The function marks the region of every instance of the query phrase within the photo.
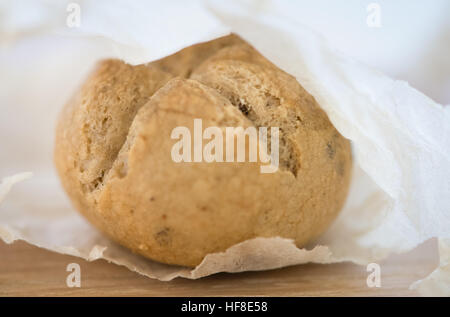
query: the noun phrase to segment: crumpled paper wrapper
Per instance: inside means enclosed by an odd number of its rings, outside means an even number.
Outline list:
[[[424,295],[450,295],[449,243],[450,227],[450,108],[436,103],[404,82],[392,79],[335,51],[318,35],[303,26],[277,16],[253,2],[242,3],[213,1],[133,2],[126,6],[114,1],[77,1],[81,9],[81,27],[69,29],[65,24],[67,14],[65,4],[32,3],[39,8],[32,23],[23,23],[14,6],[3,8],[11,13],[0,31],[5,42],[1,43],[0,78],[0,134],[2,138],[0,154],[0,175],[15,175],[4,179],[0,187],[0,237],[8,244],[18,239],[55,252],[77,256],[91,261],[102,258],[149,277],[165,281],[178,277],[194,279],[220,272],[235,272],[270,269],[310,262],[327,263],[346,261],[363,264],[381,260],[390,254],[408,251],[429,238],[439,237],[441,265],[428,277],[411,285]],[[194,269],[165,265],[145,259],[110,241],[84,220],[71,206],[62,190],[52,165],[53,128],[57,113],[97,59],[105,57],[118,57],[132,64],[146,63],[173,53],[184,47],[230,33],[237,33],[278,66],[294,76],[317,100],[341,134],[352,141],[355,163],[351,189],[346,205],[333,225],[319,240],[303,249],[297,248],[291,240],[280,238],[258,238],[242,242],[221,253],[210,254]],[[15,174],[21,171],[33,171],[33,178],[29,173]]]
[[[435,296],[440,295],[449,296],[450,292],[450,239],[439,239],[439,245],[440,263],[437,269],[435,270],[428,276],[425,279],[417,281],[410,286],[410,289],[416,289],[421,294],[425,296]]]

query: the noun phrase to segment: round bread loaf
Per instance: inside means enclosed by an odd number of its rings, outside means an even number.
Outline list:
[[[90,222],[118,243],[148,258],[165,263],[192,267],[198,265],[207,254],[222,251],[237,243],[256,237],[283,237],[293,239],[299,248],[322,233],[337,215],[345,200],[348,191],[351,168],[351,150],[349,142],[338,133],[314,99],[293,77],[279,69],[237,36],[232,35],[209,42],[192,46],[164,59],[146,65],[130,66],[118,60],[103,60],[62,111],[57,125],[54,159],[62,184],[76,207]],[[279,169],[273,173],[260,173],[261,162],[175,162],[170,155],[175,141],[170,135],[175,127],[185,127],[194,132],[194,119],[202,119],[203,128],[210,127],[279,127]]]

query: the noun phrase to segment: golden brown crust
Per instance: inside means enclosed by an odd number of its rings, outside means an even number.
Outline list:
[[[110,237],[133,251],[160,262],[194,267],[209,253],[222,251],[235,244],[250,238],[280,236],[294,239],[298,246],[302,246],[325,230],[341,209],[346,197],[350,180],[351,160],[350,144],[336,130],[314,100],[293,77],[278,69],[250,46],[234,36],[191,47],[167,58],[145,66],[130,66],[118,61],[106,61],[94,73],[62,113],[56,135],[55,162],[64,186],[78,210]],[[227,126],[280,126],[280,169],[272,174],[261,174],[257,163],[174,163],[170,154],[174,141],[170,136],[174,127],[185,126],[192,131],[194,117],[203,119],[203,127],[217,126],[223,129]],[[102,124],[106,114],[110,118],[107,125]]]
[[[152,64],[173,75],[186,78],[189,77],[193,70],[199,66],[202,62],[223,48],[226,47],[237,44],[241,44],[245,43],[241,38],[236,35],[232,34],[231,35],[219,38],[215,40],[190,46],[176,53],[154,62]]]

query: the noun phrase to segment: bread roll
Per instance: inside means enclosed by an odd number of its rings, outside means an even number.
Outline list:
[[[145,257],[164,263],[192,267],[198,265],[207,254],[222,251],[237,243],[256,237],[283,237],[293,239],[300,248],[325,231],[341,209],[348,191],[351,168],[351,150],[349,142],[335,129],[314,99],[293,77],[279,69],[238,36],[232,35],[209,42],[192,46],[164,59],[146,65],[130,66],[118,60],[102,61],[62,111],[57,125],[54,158],[63,185],[77,210],[99,229],[118,243]],[[170,155],[175,141],[171,136],[173,129],[182,126],[194,131],[194,119],[202,119],[203,128],[210,127],[279,127],[279,169],[273,173],[260,173],[261,162],[175,162]]]

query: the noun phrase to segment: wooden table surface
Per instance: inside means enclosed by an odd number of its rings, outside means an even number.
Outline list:
[[[88,262],[76,257],[61,255],[19,242],[7,245],[0,241],[0,296],[417,296],[416,292],[407,289],[411,283],[428,275],[436,266],[438,261],[436,241],[430,240],[407,254],[392,256],[381,264],[381,288],[369,288],[366,283],[368,273],[365,267],[347,263],[325,265],[309,264],[261,272],[249,272],[233,274],[222,273],[197,280],[190,280],[178,278],[170,282],[162,282],[138,275],[125,268],[100,260]],[[81,288],[70,288],[65,285],[68,274],[66,268],[69,263],[78,263],[81,268]]]

